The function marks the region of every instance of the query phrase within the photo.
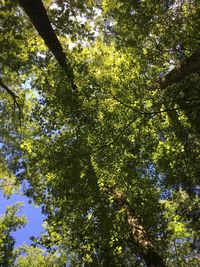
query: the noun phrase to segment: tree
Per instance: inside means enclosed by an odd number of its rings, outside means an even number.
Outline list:
[[[10,267],[8,266],[13,266],[15,260],[14,247],[15,241],[12,235],[12,232],[17,230],[17,229],[22,227],[25,226],[27,221],[25,216],[19,216],[15,214],[19,211],[19,209],[22,205],[22,203],[18,202],[20,203],[15,203],[13,206],[7,207],[5,214],[0,217],[0,262],[1,266]]]
[[[26,267],[30,266],[30,265],[34,267],[43,266],[51,267],[52,266],[56,266],[61,267],[66,266],[66,259],[65,255],[59,255],[59,253],[46,253],[46,251],[39,248],[28,246],[24,245],[24,246],[18,248],[16,252],[17,256],[16,258],[17,258],[14,266],[19,267]]]
[[[79,262],[92,266],[162,266],[178,264],[187,265],[198,230],[194,222],[198,200],[199,132],[198,120],[199,116],[199,35],[198,31],[199,11],[199,1],[162,1],[155,5],[154,1],[101,1],[84,1],[80,4],[75,1],[48,1],[21,1],[20,4],[27,14],[30,20],[24,16],[18,6],[12,6],[14,16],[22,22],[9,27],[21,27],[24,53],[28,58],[19,71],[25,73],[24,82],[28,80],[35,93],[31,97],[28,89],[24,104],[24,115],[21,127],[22,138],[20,144],[24,160],[14,168],[23,167],[25,171],[18,175],[18,180],[28,179],[29,185],[25,193],[38,204],[43,204],[43,211],[47,216],[47,234],[38,241],[50,248],[59,243],[71,250],[78,256]],[[12,65],[8,59],[4,68],[12,69]],[[176,198],[185,195],[185,205]],[[84,18],[90,19],[91,26],[84,24]],[[2,79],[9,81],[7,74],[4,70]],[[76,23],[79,18],[83,21],[82,27]],[[38,38],[36,31],[31,28],[31,23],[42,38]],[[23,29],[25,20],[30,27]],[[74,48],[68,48],[73,39]],[[185,214],[184,209],[191,210],[190,214]],[[16,79],[19,88],[21,80]],[[42,14],[43,22],[37,14]],[[175,224],[181,226],[177,231]],[[9,3],[4,9],[11,7]],[[198,260],[193,262],[198,266]]]

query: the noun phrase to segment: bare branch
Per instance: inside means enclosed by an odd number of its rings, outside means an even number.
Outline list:
[[[12,97],[14,104],[14,108],[16,105],[18,109],[21,114],[21,110],[19,104],[17,100],[17,98],[19,98],[13,91],[6,86],[1,78],[0,79],[0,87],[1,87]]]

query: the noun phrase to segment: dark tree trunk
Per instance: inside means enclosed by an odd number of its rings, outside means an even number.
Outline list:
[[[159,81],[159,85],[161,89],[164,89],[173,84],[181,81],[191,74],[194,73],[199,72],[200,70],[200,51],[198,50],[194,53],[189,57],[188,57],[186,61],[177,66],[167,74],[164,78]]]
[[[158,82],[158,84],[162,90],[176,83],[181,82],[178,88],[174,90],[165,90],[162,94],[163,99],[169,99],[174,100],[174,104],[175,102],[184,112],[192,126],[194,131],[198,134],[200,131],[199,120],[200,122],[200,90],[198,84],[199,84],[200,64],[200,50],[198,50],[194,53],[183,62],[177,66]],[[176,101],[177,95],[181,98]],[[169,113],[170,117],[174,115]],[[176,129],[181,133],[181,130]],[[182,134],[185,132],[183,130]],[[195,84],[193,81],[194,78]]]
[[[34,26],[48,47],[55,57],[57,61],[63,70],[65,71],[70,82],[73,90],[76,90],[76,86],[74,82],[74,78],[73,71],[68,62],[65,54],[63,50],[62,46],[55,33],[52,27],[48,16],[45,8],[41,0],[19,0],[19,3],[26,13]]]

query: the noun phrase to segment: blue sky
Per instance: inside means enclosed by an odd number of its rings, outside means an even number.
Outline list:
[[[9,199],[4,198],[3,194],[0,191],[0,214],[3,214],[5,211],[7,206],[14,204],[16,202],[24,202],[24,206],[21,210],[20,215],[21,215],[25,214],[28,220],[28,224],[23,228],[16,231],[18,232],[13,233],[14,238],[15,236],[16,242],[15,246],[21,245],[25,242],[26,244],[30,244],[32,241],[28,240],[30,236],[34,236],[37,237],[43,230],[42,225],[43,221],[45,218],[43,214],[41,213],[41,209],[40,207],[36,207],[32,204],[28,204],[28,198],[24,196],[19,194],[15,194]]]

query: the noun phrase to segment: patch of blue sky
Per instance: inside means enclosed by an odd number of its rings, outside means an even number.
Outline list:
[[[32,242],[30,239],[31,235],[36,237],[40,235],[40,233],[44,231],[42,224],[45,219],[45,217],[42,213],[41,211],[41,207],[37,207],[32,204],[29,203],[29,199],[21,193],[17,193],[13,194],[11,198],[7,199],[3,196],[2,192],[0,192],[0,204],[1,202],[0,209],[0,214],[3,214],[5,211],[7,206],[10,206],[17,202],[23,202],[25,206],[21,208],[21,210],[18,215],[24,215],[27,217],[28,221],[27,225],[23,228],[19,229],[15,232],[12,233],[12,234],[16,241],[15,246],[16,247],[25,243],[29,246]]]

